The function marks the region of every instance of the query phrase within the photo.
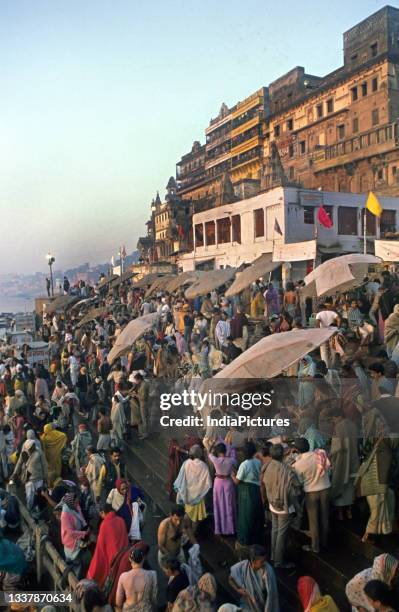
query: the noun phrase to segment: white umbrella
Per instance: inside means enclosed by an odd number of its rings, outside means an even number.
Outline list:
[[[235,267],[223,269],[211,270],[203,275],[188,288],[185,292],[185,297],[188,299],[192,299],[196,297],[204,295],[223,285],[233,277],[236,271]]]
[[[221,389],[225,380],[225,392],[238,383],[242,379],[270,379],[277,376],[328,340],[337,331],[329,328],[312,329],[295,330],[270,335],[262,339],[241,354],[211,379],[205,380],[202,387],[212,389],[216,388]]]
[[[310,295],[316,295],[320,297],[342,291],[346,291],[362,284],[363,279],[367,272],[370,264],[380,263],[381,259],[375,256],[366,254],[348,254],[328,260],[318,266],[304,278],[305,285],[304,292]]]
[[[259,278],[271,272],[282,264],[279,262],[272,262],[272,254],[263,254],[250,265],[241,272],[237,272],[235,280],[225,293],[226,297],[233,296],[239,293],[245,289]]]
[[[129,322],[119,335],[107,357],[107,360],[110,365],[111,363],[120,356],[127,353],[131,348],[134,342],[155,325],[157,321],[158,315],[157,313],[150,313],[150,314],[139,317]]]

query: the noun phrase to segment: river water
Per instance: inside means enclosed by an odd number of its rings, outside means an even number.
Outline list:
[[[0,313],[4,312],[5,313],[31,312],[34,311],[34,298],[13,297],[9,296],[5,296],[0,294]]]

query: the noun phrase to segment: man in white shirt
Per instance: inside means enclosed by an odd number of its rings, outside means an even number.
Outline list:
[[[329,527],[329,505],[330,489],[331,485],[329,473],[330,462],[325,451],[320,449],[310,452],[309,442],[304,438],[300,438],[295,441],[296,450],[301,454],[292,466],[296,472],[305,492],[305,504],[309,521],[309,528],[312,542],[311,546],[305,545],[302,549],[318,553],[320,550],[320,544],[323,548],[327,546]]]
[[[316,327],[321,328],[338,327],[340,323],[340,317],[334,310],[331,302],[325,301],[320,310],[317,314],[315,323]],[[325,363],[329,370],[334,364],[335,356],[335,351],[332,350],[329,342],[325,342],[320,347],[320,352],[321,358]]]

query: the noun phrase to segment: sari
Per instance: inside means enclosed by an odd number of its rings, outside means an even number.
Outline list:
[[[40,438],[44,454],[46,458],[48,466],[48,475],[50,484],[52,484],[55,480],[61,476],[62,466],[62,451],[67,442],[67,438],[66,434],[55,429],[54,429],[52,424],[46,424],[44,427],[43,433]]]
[[[174,484],[174,488],[177,492],[176,503],[185,505],[185,510],[190,519],[194,522],[204,520],[207,516],[204,499],[206,495],[212,486],[212,482],[208,466],[204,462],[197,458],[192,459],[190,458],[183,463],[178,476]]]
[[[254,571],[249,560],[244,560],[232,566],[230,570],[230,575],[236,585],[241,589],[245,589],[251,595],[251,600],[247,599],[240,600],[240,605],[242,610],[254,612],[279,612],[280,608],[277,584],[274,571],[270,565],[266,562],[263,571]]]
[[[127,533],[124,527],[123,519],[119,517],[113,512],[109,512],[101,523],[97,539],[95,551],[88,570],[87,578],[95,580],[102,589],[110,572],[111,563],[116,554],[122,549],[128,546],[128,540]]]
[[[297,585],[298,595],[302,605],[304,612],[340,612],[330,595],[322,596],[318,585],[312,577],[308,576],[304,576],[299,579]]]
[[[374,608],[371,604],[364,592],[365,585],[372,580],[379,580],[390,586],[399,568],[399,562],[396,558],[389,554],[383,554],[374,558],[373,566],[362,571],[355,575],[347,584],[345,588],[346,595],[351,605],[355,608],[363,607],[368,612],[374,612]]]
[[[217,592],[217,588],[215,578],[209,573],[205,573],[199,580],[197,584],[181,591],[178,595],[172,609],[172,612],[213,612],[216,608],[215,604]]]

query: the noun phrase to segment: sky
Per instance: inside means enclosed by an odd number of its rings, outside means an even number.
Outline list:
[[[175,173],[175,163],[190,150],[194,140],[204,141],[204,131],[210,119],[218,114],[222,101],[231,106],[299,64],[310,74],[324,75],[342,65],[342,33],[386,4],[378,0],[335,0],[334,4],[313,1],[227,0],[116,0],[0,0],[0,273],[29,273],[47,270],[45,255],[50,250],[55,257],[57,270],[85,263],[107,263],[124,243],[128,252],[135,250],[138,237],[145,234],[145,222],[150,214],[150,202],[158,190],[163,198],[168,178]]]

